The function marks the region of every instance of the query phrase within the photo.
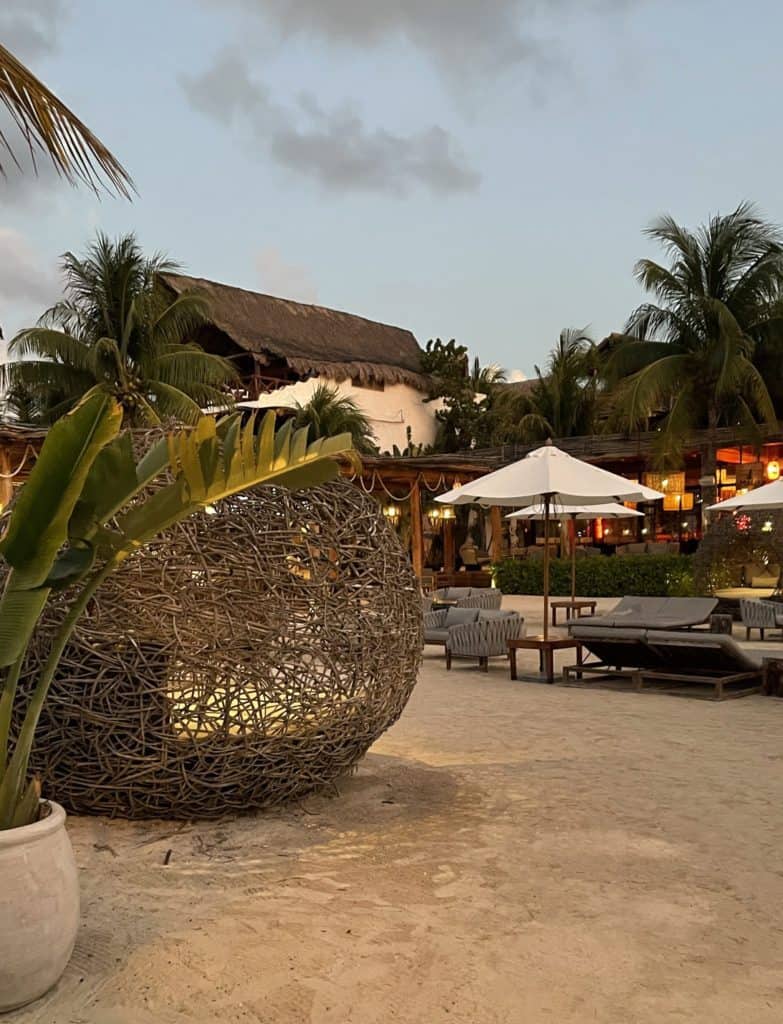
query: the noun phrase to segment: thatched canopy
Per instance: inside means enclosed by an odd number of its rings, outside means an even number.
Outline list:
[[[312,373],[335,380],[358,379],[363,382],[407,383],[424,391],[427,383],[421,372],[421,349],[410,331],[376,322],[348,313],[262,294],[200,278],[176,274],[164,274],[162,281],[177,294],[193,289],[199,289],[210,301],[214,326],[239,349],[250,354],[257,366],[269,366],[282,360],[298,375]]]

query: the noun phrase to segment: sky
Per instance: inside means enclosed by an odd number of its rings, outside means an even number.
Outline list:
[[[661,256],[643,230],[663,212],[690,226],[750,198],[771,221],[783,222],[783,137],[777,129],[783,70],[779,55],[783,8],[776,0],[381,0],[139,0],[130,5],[96,0],[4,0],[0,6],[0,42],[26,62],[112,150],[132,175],[138,194],[131,202],[71,188],[43,163],[36,178],[18,146],[24,175],[1,156],[8,178],[0,181],[0,322],[7,338],[32,323],[59,293],[57,260],[65,250],[80,251],[99,229],[113,236],[133,230],[147,251],[163,250],[197,276],[342,309],[413,330],[418,340],[455,337],[484,361],[530,377],[565,327],[588,327],[596,341],[621,326],[643,296],[632,276],[636,259]],[[0,114],[0,128],[19,141]]]

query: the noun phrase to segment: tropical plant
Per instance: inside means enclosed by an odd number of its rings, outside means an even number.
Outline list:
[[[483,367],[476,357],[471,370],[467,347],[457,343],[455,339],[445,342],[438,338],[428,341],[422,359],[422,369],[430,378],[429,401],[440,399],[443,406],[436,412],[438,431],[434,447],[436,451],[451,452],[469,449],[483,443],[488,433],[486,412],[499,384],[505,380],[505,371],[494,365]]]
[[[59,173],[73,184],[80,180],[97,191],[102,178],[106,179],[109,189],[129,198],[133,183],[124,168],[92,132],[28,69],[0,44],[0,98],[22,136],[35,168],[37,150],[48,154]],[[8,138],[0,132],[0,150],[5,150],[18,167],[19,162]],[[0,175],[6,175],[0,160]]]
[[[354,449],[363,454],[374,454],[378,451],[373,430],[369,420],[352,398],[340,395],[337,388],[326,384],[319,384],[312,393],[308,402],[304,404],[298,403],[294,423],[297,428],[309,427],[312,439],[332,436],[336,434],[347,434],[351,436]]]
[[[9,344],[9,356],[17,358],[0,369],[3,381],[11,394],[36,410],[40,420],[51,422],[70,408],[95,385],[115,397],[122,408],[126,425],[143,425],[172,419],[196,423],[203,408],[226,408],[232,401],[225,388],[237,377],[232,363],[205,351],[189,339],[209,317],[208,301],[195,290],[173,299],[158,283],[158,275],[178,269],[175,263],[159,254],[146,258],[132,233],[113,241],[100,233],[81,258],[68,251],[61,259],[65,297],[43,315],[38,326],[21,330]]]
[[[299,488],[319,484],[337,474],[336,456],[355,458],[349,435],[308,442],[307,429],[295,430],[290,422],[276,431],[273,412],[243,424],[238,413],[219,420],[203,415],[193,429],[180,428],[155,443],[137,463],[129,432],[121,432],[123,410],[114,397],[96,388],[51,428],[28,480],[19,493],[0,541],[0,553],[9,567],[0,604],[0,666],[6,670],[0,697],[0,830],[21,826],[38,819],[40,783],[27,775],[37,722],[59,663],[75,625],[97,588],[123,561],[165,529],[222,498],[263,483]],[[53,639],[15,740],[11,744],[11,727],[16,691],[29,643],[51,592],[66,589],[71,601]]]
[[[626,326],[626,334],[607,361],[606,375],[614,390],[616,414],[622,426],[633,430],[652,417],[660,419],[659,462],[679,462],[683,439],[693,428],[706,428],[709,432],[703,463],[706,474],[715,473],[715,432],[719,424],[753,426],[775,422],[775,410],[762,374],[753,362],[758,339],[780,334],[783,273],[783,236],[779,229],[759,218],[750,204],[744,203],[727,216],[717,215],[693,232],[666,216],[655,222],[645,233],[663,246],[668,257],[668,267],[646,258],[636,263],[635,277],[656,301],[643,303],[633,312]]]
[[[489,395],[495,386],[506,382],[506,373],[504,369],[495,364],[481,365],[478,357],[475,357],[469,379],[470,386],[475,394]]]
[[[545,372],[535,365],[536,380],[528,394],[529,411],[520,419],[520,431],[527,441],[536,441],[556,437],[561,438],[593,433],[595,429],[598,393],[597,386],[597,357],[595,347],[585,329],[568,328],[561,331],[557,344],[550,354]]]

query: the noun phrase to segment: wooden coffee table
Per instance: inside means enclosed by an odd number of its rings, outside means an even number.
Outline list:
[[[539,651],[539,666],[545,677],[546,683],[553,684],[554,680],[554,650],[576,649],[577,666],[582,664],[582,647],[579,641],[570,637],[556,636],[550,636],[546,638],[542,635],[517,638],[509,642],[510,678],[515,681],[517,677],[516,650],[524,649],[530,649]]]
[[[597,606],[597,601],[586,599],[568,599],[551,600],[550,605],[552,612],[552,625],[557,627],[557,611],[563,607],[566,612],[566,622],[572,618],[581,618],[583,609],[587,609],[587,615],[593,615]]]

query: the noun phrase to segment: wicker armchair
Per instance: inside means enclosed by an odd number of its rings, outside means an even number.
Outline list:
[[[501,607],[502,597],[501,591],[491,588],[455,588],[451,587],[436,591],[432,595],[434,600],[455,601],[458,608],[473,608],[487,610],[496,610]]]
[[[432,644],[446,647],[449,629],[457,625],[471,624],[477,621],[480,613],[478,609],[467,609],[456,607],[426,612],[423,617],[424,633],[424,644]]]
[[[773,629],[783,626],[783,608],[772,602],[753,599],[740,599],[740,610],[741,620],[746,629],[746,640],[750,639],[752,630],[757,629],[760,635],[760,639],[764,641],[764,634],[766,629]]]
[[[480,614],[477,622],[460,625],[455,625],[449,628],[446,644],[446,667],[450,670],[452,657],[469,658],[478,658],[480,668],[485,672],[488,672],[488,661],[490,657],[508,656],[508,642],[522,635],[524,621],[518,613],[511,611],[486,611]]]
[[[491,588],[473,590],[470,596],[461,600],[458,607],[469,608],[476,608],[482,610],[498,610],[501,608],[502,594],[500,590]]]

